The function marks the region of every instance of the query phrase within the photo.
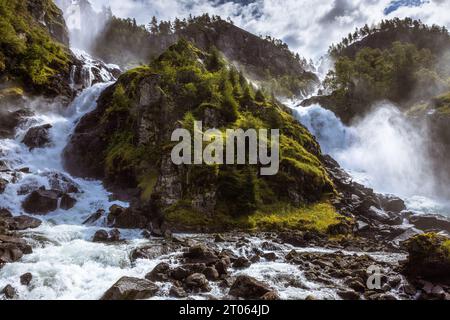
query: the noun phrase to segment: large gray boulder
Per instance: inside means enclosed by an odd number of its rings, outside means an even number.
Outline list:
[[[117,281],[110,289],[106,291],[101,300],[134,300],[147,299],[153,297],[157,293],[159,289],[154,283],[149,280],[129,277],[123,277]]]
[[[50,143],[49,130],[49,129],[53,127],[49,124],[45,124],[45,125],[33,127],[29,129],[22,141],[30,150],[32,150],[36,148],[41,148],[49,144]]]

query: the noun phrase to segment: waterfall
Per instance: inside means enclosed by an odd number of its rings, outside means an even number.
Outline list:
[[[298,120],[308,128],[316,137],[324,153],[330,155],[359,182],[373,188],[378,192],[398,195],[406,199],[410,208],[418,211],[450,214],[448,201],[436,199],[438,184],[435,178],[431,159],[428,153],[428,146],[429,142],[427,129],[418,125],[410,120],[392,104],[386,102],[376,106],[370,113],[350,126],[344,125],[333,112],[327,110],[316,104],[305,108],[295,108],[294,112]]]

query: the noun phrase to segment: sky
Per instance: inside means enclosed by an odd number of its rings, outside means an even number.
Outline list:
[[[185,17],[190,14],[199,15],[206,12],[219,15],[224,18],[230,17],[235,24],[257,35],[270,35],[286,42],[292,50],[307,58],[316,59],[325,54],[330,44],[338,42],[351,31],[366,24],[371,25],[383,19],[410,17],[421,20],[428,24],[435,24],[450,27],[450,0],[90,0],[95,9],[99,10],[105,5],[111,6],[114,15],[124,18],[128,17],[135,18],[141,24],[148,24],[153,14],[160,20],[171,20],[177,17]]]

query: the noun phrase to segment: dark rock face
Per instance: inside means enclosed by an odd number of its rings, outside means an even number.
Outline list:
[[[93,239],[93,242],[104,242],[108,241],[109,236],[106,230],[100,230],[95,232]]]
[[[39,214],[44,215],[50,212],[55,211],[58,207],[58,200],[61,195],[60,192],[53,190],[45,190],[39,189],[41,190],[34,191],[24,200],[23,205],[25,212],[32,214]]]
[[[30,148],[30,150],[37,148],[41,148],[49,144],[50,143],[49,130],[53,127],[49,124],[44,125],[30,128],[26,134],[22,142],[23,143]]]
[[[266,294],[273,291],[270,287],[263,283],[249,276],[242,275],[244,276],[239,276],[233,284],[229,292],[229,294],[235,297],[247,299],[260,299]]]
[[[209,283],[204,274],[196,273],[194,273],[186,278],[184,282],[186,288],[191,291],[196,292],[200,291],[201,292],[207,292],[211,290]]]
[[[105,210],[100,209],[94,213],[86,219],[83,223],[88,225],[93,224],[97,221],[105,214]]]
[[[58,41],[66,46],[69,46],[69,35],[64,19],[62,11],[55,5],[49,7],[45,1],[37,0],[29,0],[27,3],[28,9],[31,14],[35,19],[43,24],[47,29],[52,37]]]
[[[434,231],[439,231],[444,230],[450,233],[450,220],[445,217],[437,215],[414,215],[409,218],[409,220],[415,227],[419,229],[427,232]]]
[[[145,276],[145,278],[151,281],[167,281],[169,278],[168,274],[170,270],[170,265],[167,263],[162,263],[158,264],[152,271]]]
[[[188,252],[184,253],[184,257],[185,257],[188,263],[203,263],[207,265],[211,265],[217,262],[219,259],[215,252],[213,251],[209,248],[203,245],[199,245],[189,248]]]
[[[32,252],[32,248],[27,244],[25,240],[11,236],[4,235],[0,234],[0,264],[7,263],[11,263],[20,260],[24,254],[29,254]]]
[[[400,211],[406,210],[406,206],[403,200],[395,196],[389,195],[379,195],[380,200],[382,208],[386,211],[397,213],[402,212]]]
[[[147,299],[152,297],[158,292],[159,288],[152,282],[148,280],[129,277],[122,277],[107,291],[106,291],[101,300],[134,300]]]
[[[28,216],[22,215],[24,216],[19,216],[12,218],[12,220],[10,223],[10,229],[13,230],[18,230],[18,231],[22,230],[38,228],[42,223],[42,221],[36,218],[35,218]]]

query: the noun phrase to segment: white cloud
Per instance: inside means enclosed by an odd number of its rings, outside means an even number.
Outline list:
[[[115,15],[122,17],[135,17],[139,23],[148,23],[153,15],[165,20],[191,15],[198,15],[206,12],[219,15],[225,18],[229,16],[234,20],[237,25],[253,33],[273,36],[284,40],[290,45],[291,49],[307,57],[316,58],[325,53],[331,43],[337,42],[357,27],[361,27],[366,23],[370,25],[386,18],[411,16],[419,19],[428,24],[450,25],[450,0],[433,0],[425,3],[420,7],[401,7],[387,16],[382,12],[390,4],[391,0],[265,0],[244,1],[204,0],[90,0],[95,8],[99,9],[104,5],[110,5]]]

